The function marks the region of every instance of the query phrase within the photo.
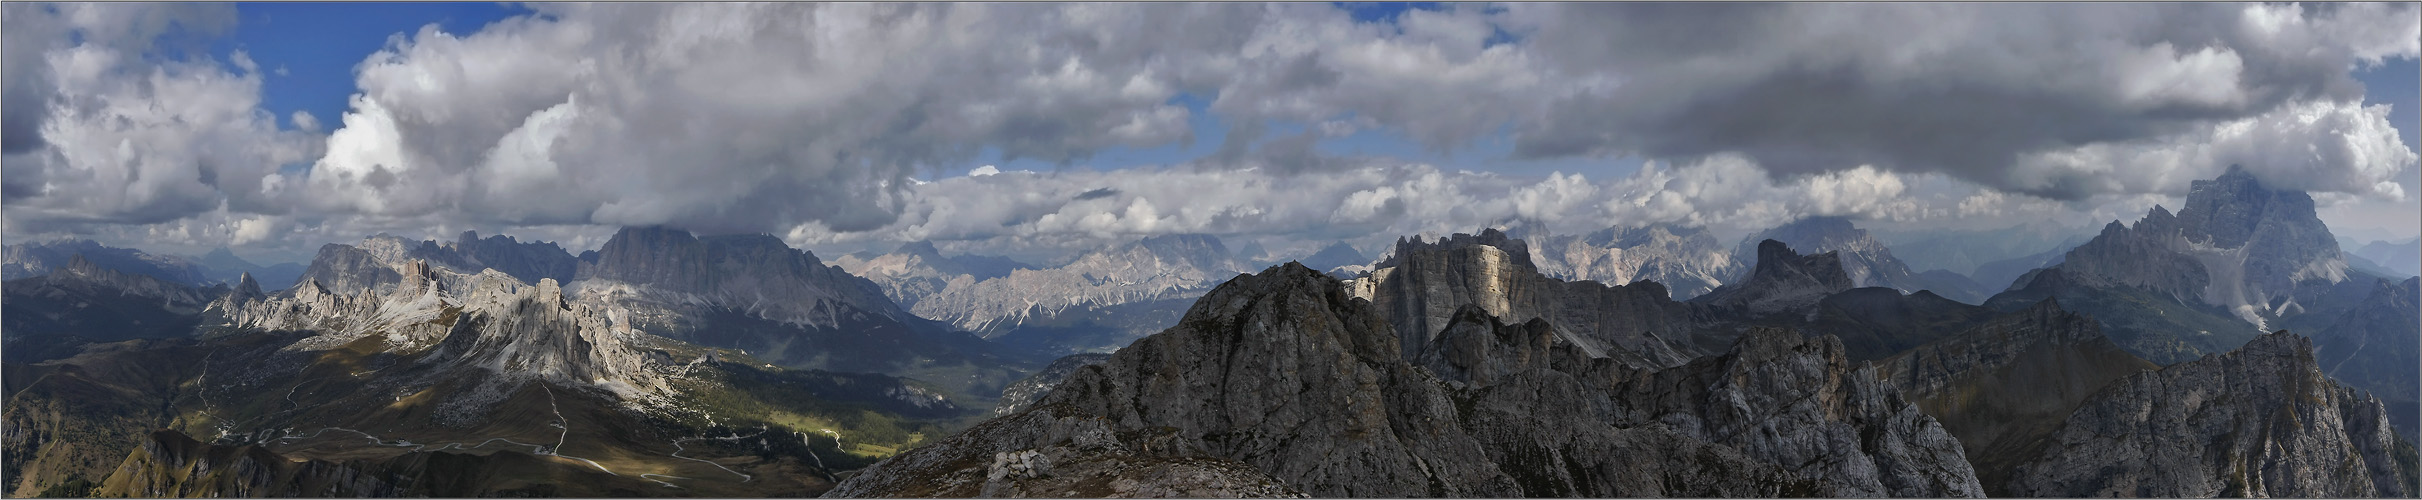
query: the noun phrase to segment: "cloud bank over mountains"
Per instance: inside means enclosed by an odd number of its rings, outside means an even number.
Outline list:
[[[2269,185],[2329,193],[2324,200],[2409,206],[2416,156],[2380,105],[2366,106],[2353,70],[2422,54],[2416,5],[1565,4],[1459,5],[1370,22],[1325,4],[1084,4],[547,4],[467,34],[422,28],[361,59],[350,112],[333,118],[261,108],[263,72],[242,53],[208,54],[206,41],[238,27],[230,5],[5,5],[5,228],[12,236],[77,233],[153,242],[304,247],[372,232],[472,228],[586,239],[594,226],[667,224],[704,232],[770,232],[800,244],[928,239],[1053,248],[1177,231],[1319,240],[1459,229],[1519,218],[1580,230],[1649,221],[1753,228],[1808,214],[1955,224],[2142,211],[2132,203],[2183,196],[2187,183],[2241,163]],[[1424,156],[1332,154],[1320,144],[1372,130],[1397,136],[1435,154],[1510,142],[1510,159],[1604,158],[1606,169],[1530,178]],[[1206,117],[1228,127],[1213,154],[1150,165],[1096,163],[1103,153],[1209,141]],[[1062,164],[1060,171],[957,176],[968,165],[1017,159]],[[1620,156],[1652,160],[1637,170],[1617,167]]]

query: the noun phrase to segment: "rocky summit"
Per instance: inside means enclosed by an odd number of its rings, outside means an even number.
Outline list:
[[[831,491],[831,496],[992,494],[1035,484],[997,480],[1031,473],[1019,463],[1121,463],[1125,466],[1091,471],[1091,481],[1114,484],[1165,460],[1194,460],[1257,472],[1221,480],[1255,487],[1253,494],[1307,493],[1316,496],[1976,496],[1982,493],[1955,440],[1868,371],[1850,367],[1837,341],[1767,330],[1739,341],[1731,352],[1661,371],[1584,354],[1538,318],[1508,326],[1475,305],[1457,309],[1439,336],[1407,358],[1386,316],[1323,273],[1291,263],[1230,281],[1204,296],[1177,326],[1120,351],[1101,364],[1080,368],[1034,406],[873,466]],[[1268,487],[1245,480],[1261,477],[1278,482]]]
[[[2057,265],[2029,272],[1985,304],[2007,312],[2052,296],[2104,323],[2115,341],[2133,353],[2159,363],[2177,363],[2233,349],[2268,330],[2283,329],[2314,332],[2335,322],[2372,291],[2373,275],[2351,269],[2326,225],[2317,217],[2311,196],[2300,191],[2270,189],[2242,168],[2233,167],[2215,179],[2193,181],[2185,206],[2174,214],[2158,205],[2131,226],[2113,220],[2093,239],[2067,252]]]
[[[1832,252],[1838,255],[1841,265],[1855,287],[1887,287],[1909,292],[1924,290],[1967,303],[1981,303],[1990,292],[1986,288],[1957,273],[1939,270],[1920,273],[1893,255],[1892,250],[1846,218],[1838,217],[1806,217],[1750,236],[1742,241],[1735,254],[1752,269],[1763,259],[1762,242],[1766,240],[1780,241],[1790,247],[1806,253]]]
[[[1759,242],[1757,264],[1751,274],[1740,282],[1720,288],[1691,301],[1753,317],[1790,313],[1806,314],[1825,296],[1849,290],[1858,286],[1844,266],[1838,252],[1829,252],[1801,255],[1782,242],[1770,239]]]

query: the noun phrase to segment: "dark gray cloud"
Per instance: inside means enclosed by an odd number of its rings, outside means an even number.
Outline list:
[[[2136,191],[2091,181],[2027,173],[2030,156],[2204,132],[2217,124],[2262,117],[2301,102],[2358,102],[2364,89],[2349,76],[2353,65],[2387,56],[2413,57],[2422,28],[2413,3],[2318,6],[2217,4],[1685,4],[1515,5],[1506,22],[1525,35],[1545,69],[1565,79],[1603,84],[1560,96],[1519,126],[1516,154],[1529,157],[1624,153],[1664,158],[1688,158],[1728,152],[1744,154],[1779,175],[1798,175],[1868,164],[1903,172],[1941,172],[1996,188],[2063,199]],[[2311,169],[2380,170],[2364,165],[2311,165]],[[2325,188],[2367,191],[2366,183]]]
[[[351,112],[305,131],[283,130],[259,106],[259,69],[193,52],[185,40],[234,22],[225,6],[7,5],[0,187],[10,234],[124,224],[167,241],[299,242],[312,236],[448,228],[540,227],[585,236],[595,226],[667,224],[704,232],[774,232],[798,242],[925,239],[1051,247],[1183,231],[1323,240],[1466,229],[1499,220],[1535,220],[1575,230],[1644,222],[1750,226],[1812,213],[1898,220],[2084,213],[2173,193],[2236,162],[2280,186],[2397,200],[2414,162],[2381,108],[2362,108],[2352,66],[2422,53],[2415,5],[1525,4],[1407,11],[1392,24],[1360,22],[1325,4],[555,4],[464,34],[425,28],[364,59]],[[1322,142],[1373,129],[1449,153],[1508,130],[1521,159],[1623,154],[1659,160],[1646,170],[1517,179],[1487,173],[1493,160],[1458,166],[1322,153]],[[1214,154],[1177,165],[1094,173],[1089,162],[1098,151],[1191,143],[1204,111],[1232,127]],[[982,151],[1057,164],[1064,171],[918,180],[978,159]],[[1173,103],[1185,93],[1211,100],[1203,111]],[[1915,184],[1958,184],[1917,196]]]

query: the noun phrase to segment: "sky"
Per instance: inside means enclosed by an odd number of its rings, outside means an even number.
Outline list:
[[[466,229],[594,249],[620,225],[667,225],[704,233],[767,233],[827,255],[930,239],[944,250],[1044,260],[1155,234],[1205,233],[1287,254],[1345,241],[1370,250],[1401,235],[1450,233],[1509,223],[1540,224],[1562,234],[1658,223],[1702,226],[1732,236],[1819,214],[1902,231],[1993,228],[2028,223],[2091,227],[2180,203],[2190,184],[2239,163],[2270,186],[2311,191],[2335,233],[2362,239],[2408,239],[2422,232],[2421,118],[2422,7],[2412,4],[1202,4],[304,4],[12,4],[0,5],[0,238],[12,242],[69,237],[193,255],[222,245],[260,261],[303,260],[321,245],[382,233],[447,240]]]

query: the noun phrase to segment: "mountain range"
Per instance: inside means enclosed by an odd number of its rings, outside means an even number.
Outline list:
[[[2383,274],[2389,277],[2422,275],[2422,238],[2412,238],[2401,242],[2381,241],[2373,241],[2347,252],[2350,260],[2359,258],[2393,274]]]
[[[1734,255],[1727,254],[1714,237],[1701,228],[1664,224],[1633,227],[1611,227],[1584,235],[1554,235],[1541,231],[1518,231],[1520,237],[1530,242],[1533,260],[1546,276],[1569,281],[1592,280],[1614,285],[1624,285],[1642,281],[1654,281],[1665,287],[1674,300],[1686,300],[1706,293],[1732,279],[1745,264]]]
[[[1375,261],[1345,242],[1258,271],[1211,235],[1157,235],[1042,267],[981,255],[944,256],[930,241],[828,261],[766,234],[699,235],[668,227],[624,227],[595,251],[466,232],[450,242],[379,235],[325,247],[282,288],[247,270],[221,281],[202,270],[237,266],[231,251],[190,259],[84,244],[13,245],[0,301],[6,399],[0,466],[12,496],[1728,496],[2410,496],[2421,490],[2414,438],[2422,413],[2422,278],[2377,275],[2351,263],[2303,193],[2270,188],[2237,169],[2194,185],[2178,213],[2157,206],[2133,226],[2111,222],[2089,240],[1961,243],[1935,238],[1891,248],[1844,218],[1806,218],[1759,233],[1729,251],[1702,229],[1657,224],[1560,237],[1531,226],[1398,240]],[[1958,251],[1941,259],[1976,275],[2030,265],[2003,288],[1942,268],[1914,274],[1898,254]]]
[[[1007,345],[1049,353],[1107,352],[1171,325],[1193,299],[1211,287],[1245,270],[1244,265],[1214,236],[1185,234],[1148,237],[1128,244],[1081,254],[1062,266],[1039,268],[1004,264],[1002,259],[972,256],[941,257],[930,244],[911,244],[889,254],[860,259],[846,256],[838,262],[842,269],[873,279],[888,298],[909,306],[910,312]]]
[[[1927,291],[1966,303],[1981,303],[1992,291],[1961,273],[1938,269],[1916,272],[1894,255],[1891,249],[1847,219],[1839,217],[1806,217],[1750,236],[1741,242],[1734,255],[1750,269],[1755,268],[1759,250],[1755,247],[1760,241],[1776,240],[1802,252],[1836,252],[1854,287],[1888,287],[1906,292]]]
[[[156,278],[171,283],[186,285],[204,285],[211,282],[202,267],[186,258],[148,253],[135,249],[108,247],[91,240],[62,240],[57,241],[14,244],[0,247],[0,280],[10,280],[44,275],[69,266],[72,260],[79,256],[98,267]]]

